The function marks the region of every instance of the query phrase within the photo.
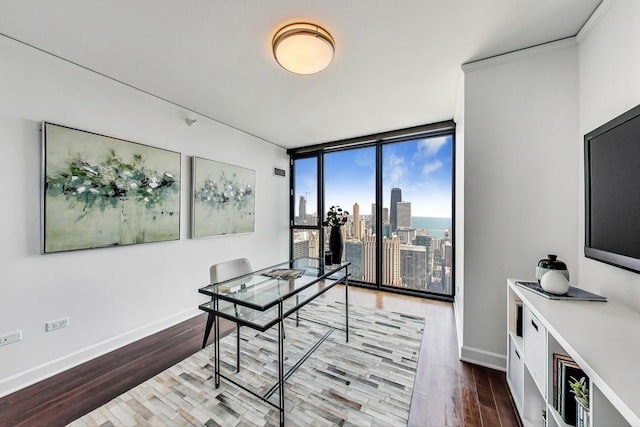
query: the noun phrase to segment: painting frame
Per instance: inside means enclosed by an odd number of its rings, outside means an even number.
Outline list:
[[[42,125],[41,188],[41,254],[176,240],[180,240],[181,202],[181,153],[131,141],[43,121]]]
[[[191,237],[194,239],[251,233],[255,232],[255,190],[256,174],[255,170],[193,155],[192,162],[192,206]]]

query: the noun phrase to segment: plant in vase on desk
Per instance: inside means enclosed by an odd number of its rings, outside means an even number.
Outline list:
[[[342,260],[343,244],[341,226],[347,222],[349,217],[349,212],[343,209],[339,206],[331,206],[326,215],[326,218],[323,223],[323,226],[330,227],[329,242],[329,248],[332,253],[332,264],[340,264]]]

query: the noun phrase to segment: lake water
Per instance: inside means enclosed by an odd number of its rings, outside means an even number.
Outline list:
[[[451,218],[431,217],[412,217],[412,228],[419,229],[426,229],[431,236],[438,238],[444,238],[444,231],[452,228],[452,222]]]

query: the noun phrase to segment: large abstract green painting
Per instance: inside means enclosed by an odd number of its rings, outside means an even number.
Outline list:
[[[42,252],[46,253],[180,239],[180,194],[181,154],[176,152],[44,122],[43,129]]]
[[[196,238],[221,235],[253,232],[255,216],[255,171],[250,169],[219,162],[198,157],[194,157],[192,170],[193,178],[192,221],[192,237]]]

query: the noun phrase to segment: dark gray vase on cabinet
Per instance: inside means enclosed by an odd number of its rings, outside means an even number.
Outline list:
[[[342,234],[340,226],[333,226],[330,231],[329,240],[329,248],[332,253],[332,264],[338,264],[342,262],[343,244]]]

